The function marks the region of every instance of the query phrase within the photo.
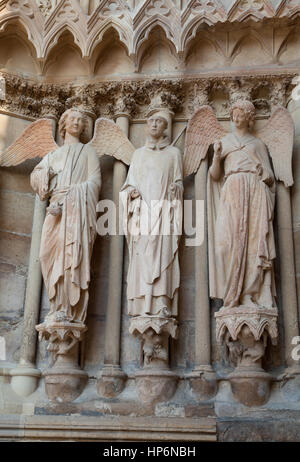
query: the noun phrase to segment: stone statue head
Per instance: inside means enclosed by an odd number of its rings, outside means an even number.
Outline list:
[[[238,100],[231,106],[230,111],[230,117],[233,122],[237,125],[247,123],[250,130],[252,129],[254,124],[255,118],[255,108],[253,104],[249,101],[247,100]]]
[[[59,121],[59,132],[62,138],[65,139],[66,132],[78,137],[81,141],[84,134],[86,123],[86,119],[85,115],[81,109],[74,107],[65,111],[62,115]]]
[[[164,134],[164,133],[168,126],[168,121],[167,117],[164,112],[160,111],[158,111],[151,115],[147,120],[147,126],[146,131],[148,136],[149,135],[153,138],[157,139],[161,138]]]

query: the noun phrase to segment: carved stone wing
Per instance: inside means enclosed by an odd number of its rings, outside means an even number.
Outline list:
[[[0,153],[0,166],[8,167],[17,165],[29,159],[38,157],[42,158],[48,153],[58,148],[58,147],[53,138],[52,124],[49,119],[41,119],[34,122],[24,130],[24,131],[16,141],[2,153]]]
[[[287,109],[281,106],[277,106],[272,113],[266,125],[257,132],[257,136],[267,145],[273,164],[276,179],[283,181],[286,187],[293,186],[292,163],[292,159],[294,136],[294,123],[292,118]]]
[[[95,124],[95,127],[93,139],[88,143],[93,146],[96,150],[99,157],[103,155],[108,155],[112,156],[128,165],[130,164],[133,153],[135,149],[131,142],[128,139],[126,135],[122,129],[112,121],[108,119],[104,118],[98,118]]]
[[[185,151],[183,161],[184,173],[184,177],[196,172],[197,172],[201,162],[206,156],[209,146],[227,134],[227,132],[218,121],[211,107],[205,104],[195,111],[188,124],[186,136]]]

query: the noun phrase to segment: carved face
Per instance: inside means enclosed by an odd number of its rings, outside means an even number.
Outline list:
[[[66,133],[68,133],[71,135],[79,138],[84,128],[84,120],[82,114],[78,111],[72,111],[67,117],[66,119],[65,126]]]
[[[163,118],[158,116],[152,115],[147,121],[147,133],[153,137],[153,138],[157,138],[157,139],[163,136],[164,132],[167,127],[167,121]]]
[[[242,109],[238,108],[236,108],[235,110],[234,108],[232,115],[232,119],[234,123],[237,128],[244,128],[248,127],[249,123],[249,120],[247,115]]]

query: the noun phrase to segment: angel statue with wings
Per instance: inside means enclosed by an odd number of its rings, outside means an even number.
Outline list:
[[[294,130],[293,121],[288,111],[280,106],[276,107],[266,125],[256,133],[252,131],[255,114],[254,104],[246,100],[237,100],[230,108],[230,117],[234,127],[233,133],[228,133],[219,123],[212,109],[208,106],[202,106],[195,112],[188,125],[186,139],[186,149],[184,159],[184,171],[186,175],[196,172],[206,156],[210,144],[214,145],[213,159],[207,174],[207,209],[209,292],[211,298],[223,299],[223,307],[215,313],[216,323],[216,336],[219,343],[225,342],[228,358],[236,370],[227,376],[233,387],[233,394],[246,405],[261,404],[268,399],[271,376],[262,369],[262,360],[269,337],[274,345],[278,338],[277,323],[278,312],[275,297],[274,261],[276,256],[273,224],[276,187],[276,180],[282,181],[286,188],[293,184],[292,169],[292,157]],[[243,388],[246,382],[248,388]]]
[[[213,161],[209,171],[209,224],[210,253],[211,257],[210,268],[210,296],[223,299],[224,307],[235,307],[241,305],[249,307],[253,305],[270,308],[275,306],[275,288],[273,272],[273,262],[276,256],[273,226],[275,195],[275,181],[268,155],[267,147],[260,139],[251,134],[250,129],[254,121],[255,109],[252,103],[248,101],[239,101],[231,107],[230,115],[236,130],[215,143]],[[214,183],[222,184],[219,196],[219,204],[214,203]]]
[[[1,166],[17,165],[29,158],[39,157],[43,158],[30,175],[31,185],[42,201],[50,200],[43,226],[40,248],[40,259],[42,272],[50,303],[50,310],[43,324],[37,326],[40,336],[50,340],[48,349],[56,355],[67,353],[80,338],[86,328],[84,323],[86,318],[89,295],[90,271],[90,261],[96,233],[96,209],[101,183],[101,178],[99,157],[105,154],[113,155],[117,158],[129,163],[122,153],[122,147],[113,145],[113,153],[111,148],[112,124],[114,130],[113,134],[118,133],[118,128],[112,121],[107,129],[107,121],[101,118],[96,121],[93,139],[87,145],[82,142],[85,135],[85,116],[83,111],[78,108],[72,108],[65,111],[59,121],[59,131],[64,143],[60,148],[53,139],[51,120],[41,119],[31,124],[15,142],[1,156]],[[106,131],[106,138],[103,140],[103,131]],[[64,330],[63,336],[60,331],[61,326]],[[126,142],[123,149],[126,153]]]
[[[276,256],[273,225],[275,198],[275,178],[282,180],[289,187],[292,183],[291,157],[293,138],[293,123],[287,110],[282,107],[276,108],[268,122],[255,136],[252,132],[255,113],[254,105],[248,100],[239,100],[231,106],[230,116],[235,128],[233,132],[228,134],[220,124],[209,105],[198,109],[192,118],[187,129],[186,150],[184,161],[185,175],[195,172],[206,155],[210,144],[214,144],[213,160],[208,172],[207,201],[209,249],[209,281],[211,297],[222,299],[224,308],[230,308],[242,306],[272,308],[276,307],[275,297],[274,260]],[[274,174],[272,167],[269,152],[273,160]],[[283,157],[287,151],[289,156]]]

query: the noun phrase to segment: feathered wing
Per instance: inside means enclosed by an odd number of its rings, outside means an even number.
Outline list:
[[[273,164],[276,179],[283,181],[286,187],[293,186],[292,163],[292,159],[294,136],[294,122],[288,110],[281,106],[277,106],[272,113],[266,125],[257,132],[257,136],[267,145]]]
[[[104,118],[98,118],[95,124],[95,127],[93,139],[88,143],[93,146],[96,150],[99,157],[105,154],[112,156],[128,165],[130,164],[133,153],[135,149],[131,142],[128,139],[126,135],[122,129],[112,121],[108,119]]]
[[[201,162],[206,156],[209,146],[216,141],[220,139],[227,134],[227,132],[218,121],[211,107],[205,104],[195,111],[188,124],[186,135],[185,150],[183,162],[184,172],[184,177],[197,172]]]
[[[42,158],[48,153],[58,148],[53,137],[52,124],[49,119],[41,119],[30,124],[15,142],[3,152],[0,155],[0,166],[6,167],[15,166],[29,159],[38,157]]]

